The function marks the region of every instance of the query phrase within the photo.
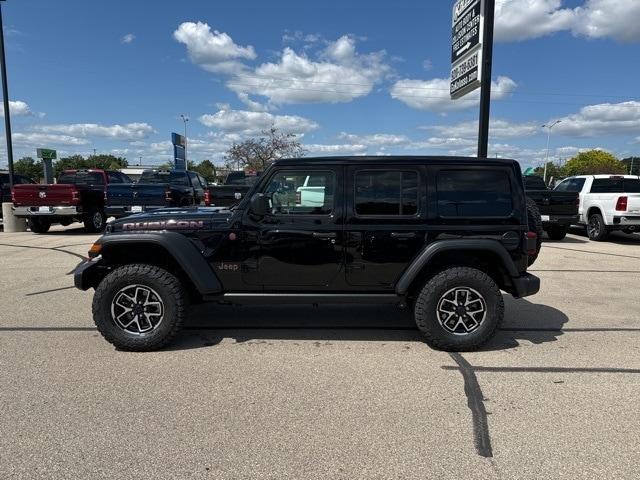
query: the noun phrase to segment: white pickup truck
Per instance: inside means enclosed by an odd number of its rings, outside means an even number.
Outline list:
[[[630,234],[636,232],[640,232],[640,177],[628,175],[585,175],[570,177],[564,180],[556,186],[555,191],[579,192],[579,221],[581,225],[586,225],[588,237],[592,240],[604,242],[611,231],[620,230]]]

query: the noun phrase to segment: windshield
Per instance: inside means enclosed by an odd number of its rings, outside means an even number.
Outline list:
[[[158,184],[167,184],[169,183],[173,185],[183,186],[187,186],[189,185],[186,172],[144,171],[141,176],[138,183],[145,184],[143,183]]]

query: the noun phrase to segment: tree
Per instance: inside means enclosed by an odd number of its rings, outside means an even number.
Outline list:
[[[187,169],[198,173],[204,177],[208,182],[213,182],[216,180],[217,168],[210,160],[206,159],[197,164],[192,161],[188,161]]]
[[[579,153],[568,161],[563,167],[563,172],[565,176],[582,175],[609,174],[624,174],[627,170],[624,164],[613,155],[603,150],[592,150]]]
[[[640,157],[628,157],[621,161],[625,166],[627,172],[632,175],[640,175]]]
[[[552,178],[556,179],[564,177],[563,168],[559,166],[552,162],[547,162],[547,173],[546,177],[548,182]],[[544,166],[539,166],[541,167],[536,167],[535,171],[534,171],[537,176],[544,177]]]
[[[274,161],[280,158],[304,156],[305,151],[301,145],[296,139],[296,134],[280,132],[273,125],[269,130],[263,131],[261,136],[257,138],[251,138],[239,143],[234,143],[226,153],[225,157],[228,167],[234,167],[239,170],[244,168],[248,168],[258,171],[263,171]]]
[[[100,169],[115,170],[128,167],[128,163],[125,158],[113,156],[113,155],[102,154],[100,155],[92,155],[85,159],[82,155],[75,155],[68,157],[62,158],[55,163],[54,168],[56,176],[58,175],[63,171],[69,169],[88,169],[93,168]]]
[[[14,169],[15,173],[23,175],[36,181],[38,181],[44,177],[43,165],[41,161],[36,161],[31,157],[24,157],[14,162]]]

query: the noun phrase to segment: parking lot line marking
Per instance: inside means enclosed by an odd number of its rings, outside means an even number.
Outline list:
[[[1,246],[32,249],[45,250],[56,251],[74,256],[84,261],[88,260],[88,258],[80,254],[63,249],[64,246],[60,247],[46,247],[32,246],[22,245],[4,244],[0,243],[0,247]]]
[[[75,286],[66,286],[68,287],[64,287],[52,289],[41,291],[29,293],[25,294],[25,296],[32,296],[37,295],[54,292],[75,288]]]
[[[476,372],[488,372],[511,373],[516,373],[520,372],[529,373],[602,373],[625,374],[640,374],[640,369],[633,369],[586,367],[501,367],[496,367],[474,366],[471,368]],[[447,370],[458,370],[462,368],[451,366],[442,366],[442,369]]]
[[[459,370],[462,374],[464,382],[464,388],[467,399],[468,406],[471,411],[474,436],[474,442],[478,455],[488,458],[494,457],[493,456],[486,409],[484,403],[484,397],[474,371],[474,367],[459,353],[449,353],[452,359],[457,363],[459,367],[450,367],[450,369]]]
[[[506,327],[502,327],[497,330],[508,332],[571,332],[575,333],[586,332],[640,332],[640,328],[624,327],[607,327],[599,328],[595,327],[583,328],[546,328],[512,327],[514,328]]]
[[[636,259],[640,260],[640,257],[627,255],[616,254],[604,252],[600,252],[585,250],[573,249],[569,248],[552,246],[546,244],[544,248],[563,250],[584,253],[602,255],[626,258]]]
[[[569,269],[529,269],[528,272],[564,272],[573,273],[571,272],[580,273],[640,273],[640,270],[581,270],[577,269],[573,270]]]

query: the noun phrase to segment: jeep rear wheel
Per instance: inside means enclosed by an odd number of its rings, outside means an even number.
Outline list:
[[[491,277],[479,270],[467,267],[454,267],[439,273],[426,282],[416,301],[414,313],[416,323],[430,345],[436,348],[447,351],[466,351],[476,349],[489,340],[502,322],[504,314],[504,305],[502,296],[498,287]]]
[[[159,267],[143,264],[133,264],[117,268],[103,279],[99,285],[94,296],[92,310],[95,323],[102,336],[119,349],[131,351],[152,351],[163,347],[173,339],[183,324],[186,312],[186,297],[182,284],[174,275]]]

